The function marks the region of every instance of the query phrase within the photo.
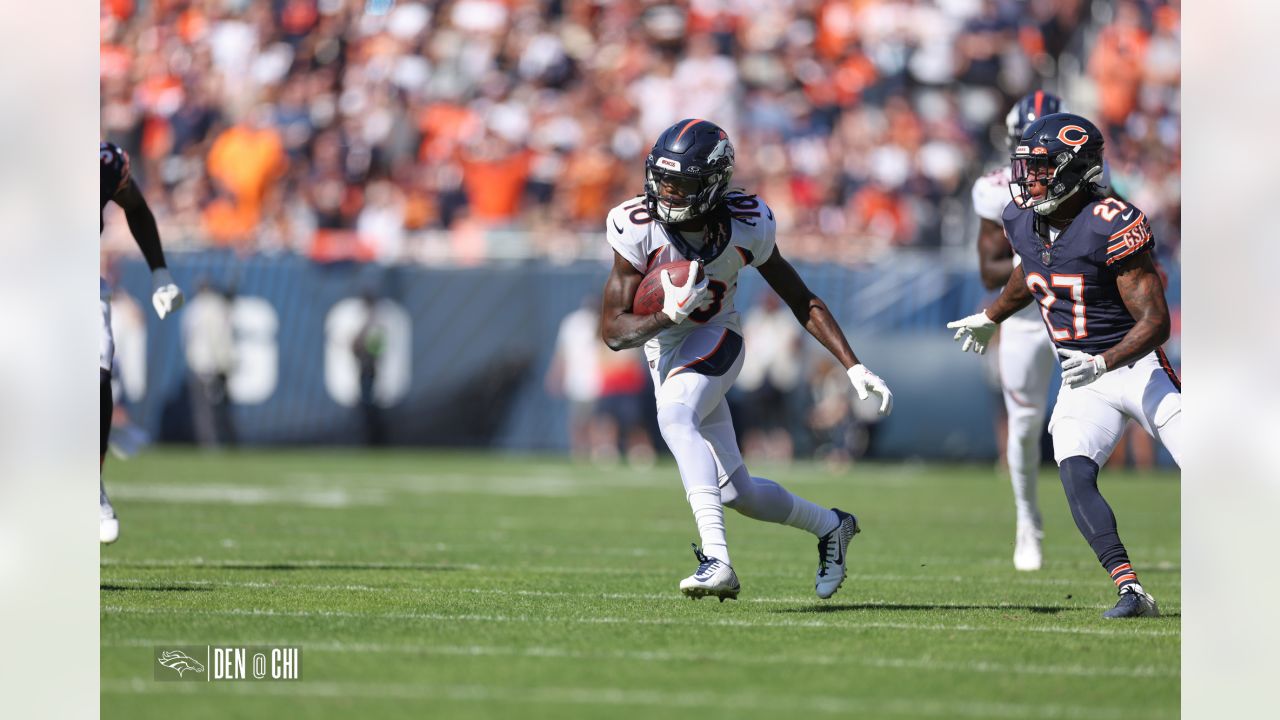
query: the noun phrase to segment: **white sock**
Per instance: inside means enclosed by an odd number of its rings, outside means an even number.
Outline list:
[[[100,474],[100,508],[111,508],[111,504],[107,495],[103,481]]]
[[[823,536],[835,529],[839,524],[839,518],[833,510],[826,508],[792,494],[793,500],[793,507],[784,524],[810,532],[819,537]]]
[[[704,554],[723,561],[727,564],[732,564],[727,546],[725,531],[723,507],[720,500],[719,487],[701,487],[690,490],[687,495],[697,524]]]
[[[658,414],[659,426],[665,441],[676,460],[697,525],[705,554],[731,564],[725,535],[724,514],[718,482],[718,472],[715,459],[699,431],[699,421],[693,409],[677,402],[659,407]]]
[[[1010,473],[1011,484],[1014,496],[1017,524],[1019,528],[1030,527],[1038,530],[1042,527],[1038,504],[1038,492],[1037,481],[1040,462],[1040,434],[1043,414],[1034,410],[1014,405],[1007,401],[1006,406],[1010,411],[1008,423],[1008,437],[1006,447],[1006,458]]]

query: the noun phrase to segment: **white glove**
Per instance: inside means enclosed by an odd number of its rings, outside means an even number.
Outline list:
[[[1059,348],[1056,352],[1062,360],[1062,383],[1072,388],[1078,388],[1093,382],[1108,370],[1102,355],[1093,355],[1081,351]]]
[[[860,400],[866,400],[872,392],[880,398],[879,414],[883,416],[891,414],[893,403],[893,395],[885,382],[878,376],[861,364],[857,364],[846,371]]]
[[[152,302],[155,310],[160,319],[164,318],[184,305],[184,295],[166,268],[159,268],[152,272]]]
[[[663,269],[661,277],[664,293],[664,306],[662,311],[677,324],[682,323],[690,314],[701,306],[706,301],[708,290],[708,281],[705,275],[701,281],[696,280],[699,270],[699,261],[691,262],[687,280],[683,286],[677,286],[671,280],[669,271]]]
[[[958,330],[953,338],[957,341],[964,340],[961,351],[965,352],[971,349],[978,354],[983,354],[998,325],[987,316],[984,311],[947,324],[947,328]]]

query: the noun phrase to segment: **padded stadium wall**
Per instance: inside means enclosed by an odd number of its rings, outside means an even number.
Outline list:
[[[601,288],[609,268],[597,261],[558,265],[543,261],[523,261],[466,268],[341,263],[321,264],[297,255],[238,257],[227,251],[171,253],[170,268],[190,299],[202,279],[221,287],[234,286],[237,366],[231,381],[237,441],[245,445],[354,445],[363,441],[363,416],[355,401],[355,365],[350,353],[352,310],[366,291],[375,294],[394,326],[386,351],[394,355],[382,396],[384,420],[390,444],[528,451],[567,451],[567,403],[546,393],[544,383],[560,320]],[[988,459],[996,457],[991,423],[999,398],[977,357],[958,353],[944,324],[981,308],[990,298],[968,263],[947,264],[932,256],[912,256],[859,268],[797,264],[808,285],[830,305],[862,360],[885,378],[895,392],[895,411],[876,430],[868,455],[881,458]],[[117,267],[116,288],[136,304],[137,312],[116,312],[118,394],[133,421],[159,442],[190,442],[194,438],[179,311],[177,322],[160,322],[150,310],[148,272],[141,260],[128,259]],[[742,276],[738,296],[741,311],[768,289],[756,273]],[[1171,306],[1181,293],[1178,267],[1169,265]]]

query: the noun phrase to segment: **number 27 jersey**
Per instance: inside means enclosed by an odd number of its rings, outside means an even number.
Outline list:
[[[725,200],[731,215],[729,241],[722,252],[703,266],[708,282],[708,300],[684,322],[664,330],[646,344],[646,354],[650,360],[680,343],[693,329],[705,325],[724,327],[741,336],[740,317],[734,305],[738,273],[747,266],[758,266],[766,261],[773,252],[776,240],[776,223],[773,212],[757,197],[734,191],[727,194]],[[637,196],[610,210],[606,224],[607,240],[614,250],[642,274],[658,264],[687,259],[679,250],[661,223],[654,221],[647,211],[643,199]]]
[[[1003,214],[1005,232],[1021,261],[1027,286],[1037,301],[1050,338],[1059,347],[1097,354],[1115,346],[1136,323],[1122,300],[1116,281],[1116,270],[1130,259],[1153,251],[1154,242],[1146,216],[1136,207],[1112,198],[1105,198],[1086,205],[1072,223],[1051,242],[1035,231],[1035,212],[1009,203]]]

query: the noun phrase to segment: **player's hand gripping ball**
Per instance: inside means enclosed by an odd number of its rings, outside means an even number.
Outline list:
[[[637,289],[632,306],[632,313],[639,315],[647,315],[664,311],[665,294],[662,276],[664,271],[668,273],[670,283],[678,289],[688,285],[690,267],[693,263],[683,260],[678,260],[651,267],[645,275]],[[691,297],[685,303],[690,313],[701,304],[700,299]],[[695,286],[705,280],[705,273],[699,263],[695,279]]]

